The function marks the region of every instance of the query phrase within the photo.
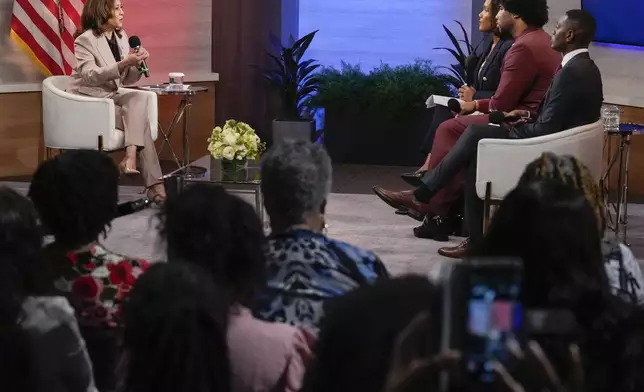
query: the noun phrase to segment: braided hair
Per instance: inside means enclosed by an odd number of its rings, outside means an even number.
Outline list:
[[[122,388],[123,392],[171,392],[180,391],[203,392],[223,392],[229,390],[229,367],[226,334],[228,306],[223,294],[214,284],[208,272],[195,265],[184,263],[157,263],[138,278],[123,307],[125,320],[124,343],[126,372]]]
[[[519,181],[519,185],[540,180],[556,180],[574,188],[582,192],[593,210],[597,220],[599,229],[602,236],[606,226],[606,215],[604,197],[598,182],[594,178],[589,169],[580,160],[573,156],[568,155],[560,156],[550,152],[546,152],[527,166]]]

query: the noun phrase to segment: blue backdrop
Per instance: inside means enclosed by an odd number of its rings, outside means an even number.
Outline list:
[[[598,29],[595,40],[599,42],[617,43],[619,44],[644,46],[644,0],[582,0],[582,4],[583,8],[591,13],[597,19]]]

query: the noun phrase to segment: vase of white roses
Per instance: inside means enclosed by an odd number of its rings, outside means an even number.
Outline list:
[[[245,172],[248,160],[257,160],[261,154],[265,149],[265,145],[258,136],[253,128],[243,122],[239,122],[235,120],[228,120],[223,127],[215,127],[208,141],[208,149],[214,159],[221,160],[222,172],[224,179],[234,180]]]

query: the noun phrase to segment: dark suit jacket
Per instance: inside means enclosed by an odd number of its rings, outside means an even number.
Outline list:
[[[601,115],[601,108],[603,101],[603,86],[600,71],[588,53],[580,53],[571,59],[554,78],[551,88],[547,92],[534,123],[525,124],[511,128],[510,133],[510,138],[527,138],[547,135],[598,121]]]
[[[492,111],[510,111],[516,109],[529,110],[533,111],[537,109],[547,90],[562,59],[561,54],[551,49],[551,36],[541,29],[529,28],[515,38],[515,42],[506,55],[503,63],[499,85],[493,97],[488,99],[479,100],[479,111],[486,113]]]
[[[493,40],[493,36],[490,34],[483,40],[479,46],[485,48],[482,53],[474,53],[472,58],[468,62],[467,73],[468,77],[467,83],[476,90],[474,99],[484,99],[491,98],[495,93],[500,82],[502,65],[506,54],[512,46],[514,41],[511,36],[503,36],[496,46],[492,49]]]

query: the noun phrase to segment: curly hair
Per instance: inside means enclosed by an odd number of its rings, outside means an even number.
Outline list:
[[[510,13],[518,16],[529,26],[541,28],[549,21],[549,7],[546,0],[501,0],[501,6]]]
[[[238,197],[228,194],[222,187],[210,184],[194,184],[176,196],[168,199],[159,213],[159,233],[166,243],[168,256],[171,261],[180,260],[197,264],[210,272],[216,283],[229,291],[231,305],[236,302],[247,306],[257,288],[264,284],[266,263],[265,254],[266,239],[263,230],[263,226],[253,207]]]
[[[589,391],[638,391],[643,387],[641,369],[644,364],[644,340],[637,336],[642,334],[629,326],[640,310],[634,305],[623,301],[611,293],[602,255],[600,234],[596,227],[595,212],[579,189],[571,187],[556,179],[537,179],[521,183],[504,199],[483,240],[472,252],[473,257],[521,257],[524,263],[524,306],[535,308],[554,308],[567,309],[573,312],[582,331],[582,350],[584,354]]]
[[[209,273],[196,266],[183,263],[157,263],[138,278],[123,307],[126,326],[123,337],[127,370],[125,377],[123,392],[171,392],[175,391],[218,392],[229,391],[230,375],[226,337],[228,306],[222,294],[209,277]]]
[[[0,187],[0,350],[3,358],[0,362],[0,384],[14,386],[16,391],[27,391],[30,369],[28,338],[19,325],[22,315],[22,304],[28,295],[42,294],[43,288],[40,284],[43,264],[40,251],[43,241],[43,237],[37,221],[37,215],[29,200],[7,187]]]
[[[583,193],[594,212],[600,233],[603,233],[606,228],[606,213],[603,193],[598,183],[594,178],[587,166],[586,166],[574,156],[559,156],[550,152],[546,152],[534,161],[527,165],[519,181],[519,184],[525,184],[534,181],[550,179],[558,181],[577,189]]]
[[[63,251],[69,251],[88,244],[98,239],[101,234],[105,234],[117,212],[119,170],[110,157],[97,151],[85,150],[76,150],[64,153],[42,163],[34,174],[28,194],[35,206],[44,225],[54,235],[56,247]]]

